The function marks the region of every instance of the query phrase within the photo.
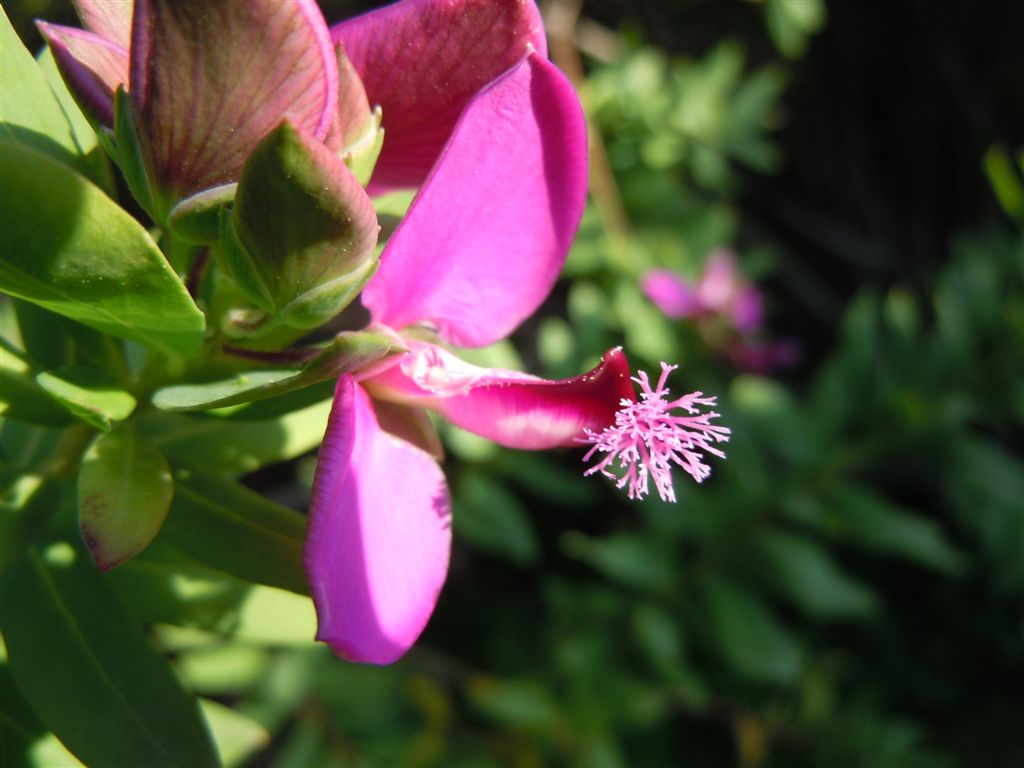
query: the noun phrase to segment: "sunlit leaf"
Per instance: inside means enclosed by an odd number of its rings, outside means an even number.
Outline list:
[[[14,142],[0,140],[0,229],[4,234],[0,249],[0,289],[108,333],[165,350],[192,351],[200,345],[205,324],[204,318],[146,231],[132,217],[86,179],[44,155]]]
[[[90,766],[212,766],[218,763],[195,701],[187,695],[167,664],[148,643],[138,623],[128,615],[86,553],[65,543],[54,543],[41,552],[31,552],[8,571],[0,583],[0,602],[19,606],[19,610],[0,613],[0,621],[14,679],[36,713],[78,758]]]
[[[79,524],[82,537],[101,570],[108,570],[133,557],[147,547],[159,531],[168,512],[174,490],[169,467],[161,454],[142,440],[132,424],[124,424],[113,431],[97,438],[83,456],[78,483]]]
[[[38,385],[73,414],[87,423],[104,431],[110,431],[113,422],[127,419],[135,409],[136,400],[129,392],[125,391],[117,380],[108,374],[83,366],[77,366],[39,373],[35,378]]]

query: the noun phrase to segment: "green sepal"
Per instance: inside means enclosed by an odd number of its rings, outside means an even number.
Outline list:
[[[233,201],[238,187],[237,183],[230,183],[205,190],[180,201],[168,213],[168,225],[175,235],[190,243],[204,245],[216,242],[221,232],[220,216],[222,208]]]
[[[149,180],[135,122],[131,101],[123,85],[119,85],[114,97],[114,132],[112,144],[104,137],[101,142],[108,151],[113,150],[111,157],[119,168],[133,196],[146,213],[159,225],[163,225],[165,208],[159,204],[159,197]],[[102,130],[98,135],[103,136]]]
[[[280,324],[311,330],[335,316],[356,297],[378,266],[374,248],[379,229],[373,207],[360,184],[346,167],[323,145],[286,120],[257,146],[246,163],[230,216],[223,216],[221,229],[222,255],[226,266],[250,300],[271,317],[258,331],[269,332]]]
[[[360,137],[342,150],[341,156],[346,165],[364,187],[368,183],[374,170],[384,142],[384,131],[382,127],[382,110],[378,105],[368,116],[364,131]]]

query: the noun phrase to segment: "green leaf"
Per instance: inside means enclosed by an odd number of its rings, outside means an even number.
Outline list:
[[[139,419],[140,426],[150,438],[150,442],[170,459],[198,465],[211,470],[235,475],[254,471],[267,464],[297,457],[319,446],[322,441],[332,403],[329,398],[269,420],[259,421],[238,420],[213,416],[196,417],[167,413],[153,413]]]
[[[453,516],[456,535],[478,548],[506,558],[521,565],[528,565],[536,562],[538,555],[538,545],[533,528],[522,502],[512,493],[483,473],[467,473],[458,484],[455,494],[455,512]]]
[[[0,289],[105,332],[161,349],[187,353],[199,347],[205,326],[205,319],[146,231],[92,183],[42,154],[13,143],[0,141],[0,230],[4,233],[0,249]]]
[[[803,537],[776,531],[763,533],[755,542],[761,562],[759,572],[764,580],[774,587],[781,597],[790,601],[811,616],[824,619],[858,617],[868,614],[877,608],[878,602],[873,592],[862,583],[852,578],[836,565],[823,547]]]
[[[643,590],[663,591],[671,588],[677,579],[671,562],[659,551],[650,546],[638,536],[627,534],[617,534],[601,538],[595,538],[576,532],[570,532],[563,535],[562,546],[567,554],[587,563],[606,576],[619,582]]]
[[[243,764],[253,753],[269,744],[271,735],[259,722],[219,703],[208,699],[200,699],[201,708],[214,738],[221,763],[227,768]]]
[[[300,370],[288,369],[245,371],[229,379],[197,384],[177,385],[161,389],[154,394],[153,403],[156,407],[170,411],[187,411],[206,410],[269,398],[307,387],[352,371],[360,370],[388,356],[406,351],[393,336],[374,332],[344,332],[338,334],[330,344]]]
[[[16,351],[10,348],[6,342],[0,341],[0,417],[45,426],[63,426],[74,421],[69,412],[58,403],[37,384],[27,361]]]
[[[304,594],[308,593],[302,554],[306,528],[306,518],[297,512],[272,502],[236,483],[197,469],[182,468],[175,471],[175,496],[162,536],[188,556],[212,568],[245,580]]]
[[[964,554],[949,542],[938,522],[903,508],[868,490],[850,485],[837,487],[827,500],[835,507],[835,513],[829,521],[829,531],[836,537],[881,554],[899,557],[953,575],[962,572],[966,563]]]
[[[32,550],[0,580],[0,602],[19,609],[4,611],[0,618],[11,670],[19,687],[37,715],[79,759],[91,766],[146,766],[150,767],[215,766],[218,762],[195,701],[184,690],[164,659],[151,647],[136,620],[129,615],[83,551],[61,541],[38,553]]]
[[[76,366],[38,374],[36,380],[40,387],[68,409],[73,414],[87,423],[104,431],[110,431],[113,421],[121,421],[128,418],[136,407],[136,400],[131,394],[123,390],[113,377],[91,368]]]
[[[468,689],[469,698],[475,708],[490,719],[504,726],[520,729],[537,729],[547,732],[559,723],[560,713],[556,702],[542,685],[527,680],[501,680],[492,678],[476,677],[471,680]]]
[[[720,578],[708,578],[703,587],[710,614],[710,641],[718,648],[737,673],[756,680],[781,684],[791,684],[800,672],[802,651],[793,633],[782,624],[765,604],[749,592]]]
[[[78,483],[79,525],[83,539],[101,570],[108,570],[133,557],[147,547],[159,531],[168,512],[174,491],[173,483],[167,462],[157,450],[143,442],[132,424],[124,424],[108,434],[98,436],[83,456]]]
[[[64,163],[84,170],[81,153],[70,124],[36,61],[19,39],[6,14],[0,6],[0,91],[3,95],[3,103],[0,112],[0,139],[17,141]],[[9,150],[0,146],[4,154]]]
[[[60,501],[60,485],[40,475],[32,474],[21,474],[7,487],[0,492],[0,574],[4,573],[21,555],[25,549],[44,531]]]
[[[66,118],[79,153],[83,155],[87,155],[99,146],[95,132],[87,119],[78,106],[66,85],[57,65],[51,49],[46,45],[40,52],[36,58],[37,63],[48,83],[60,107]]]
[[[279,321],[296,328],[314,328],[339,313],[356,296],[378,267],[374,251],[378,230],[375,212],[361,185],[336,156],[286,120],[257,146],[245,164],[231,216],[224,216],[222,240],[229,269],[251,300]]]

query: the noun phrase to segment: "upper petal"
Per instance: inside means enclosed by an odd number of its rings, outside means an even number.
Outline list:
[[[396,661],[417,639],[431,615],[447,572],[451,540],[450,499],[442,471],[429,455],[380,429],[368,394],[349,376],[342,376],[336,387],[335,400],[316,469],[304,559],[319,620],[317,639],[329,643],[335,652],[349,660],[381,664]]]
[[[452,423],[509,447],[534,450],[573,445],[587,428],[598,432],[613,423],[622,399],[635,400],[628,362],[620,348],[610,350],[595,369],[580,376],[559,381],[548,381],[515,371],[482,368],[468,364],[441,348],[430,344],[410,342],[410,352],[400,363],[366,381],[365,385],[378,397],[416,403],[440,411]]]
[[[160,190],[172,190],[179,197],[237,180],[243,163],[254,146],[286,116],[321,141],[326,135],[337,109],[337,63],[327,28],[315,1],[235,0],[138,0],[133,20],[130,81],[130,93],[152,180]]]
[[[566,77],[539,55],[533,53],[475,97],[464,112],[438,162],[382,255],[380,269],[362,294],[375,320],[397,329],[419,322],[431,323],[448,340],[459,346],[482,346],[504,337],[539,306],[556,280],[580,219],[586,198],[586,128],[580,104]]]
[[[49,45],[62,76],[82,108],[95,119],[106,126],[113,125],[113,97],[117,87],[128,80],[129,58],[127,49],[99,35],[79,29],[50,24],[40,21],[37,25],[42,35]]]
[[[133,7],[133,0],[71,0],[84,27],[88,30],[127,50],[130,44]]]
[[[475,93],[521,59],[530,47],[546,56],[546,46],[540,14],[532,0],[405,0],[333,26],[331,32],[333,39],[344,44],[347,53],[362,78],[371,105],[382,106],[386,139],[370,185],[371,193],[394,188],[419,186],[428,174],[465,106]]]

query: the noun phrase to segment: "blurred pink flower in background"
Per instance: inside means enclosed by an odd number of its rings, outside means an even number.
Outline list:
[[[800,358],[800,345],[794,340],[764,341],[758,337],[765,321],[761,290],[739,272],[735,255],[730,249],[718,249],[709,256],[703,272],[696,281],[690,281],[676,272],[665,269],[652,269],[641,280],[641,287],[645,295],[670,319],[694,319],[709,345],[724,352],[739,368],[765,374],[777,368],[795,364]],[[729,333],[721,334],[723,322]]]

